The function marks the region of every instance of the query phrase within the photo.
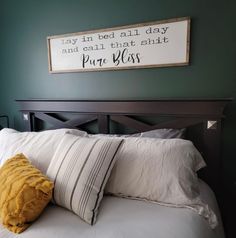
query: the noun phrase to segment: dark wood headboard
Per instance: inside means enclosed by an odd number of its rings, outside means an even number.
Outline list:
[[[224,116],[223,113],[225,106],[231,99],[178,99],[174,100],[164,99],[159,100],[140,100],[120,101],[114,100],[110,101],[98,100],[100,101],[84,100],[17,100],[20,107],[23,117],[24,124],[27,131],[38,131],[37,120],[45,121],[53,126],[51,128],[80,128],[91,122],[97,122],[99,133],[109,133],[110,129],[111,121],[121,124],[138,132],[161,128],[187,128],[186,133],[186,139],[191,140],[202,154],[208,166],[200,172],[200,176],[217,192],[218,184],[220,177],[220,168],[221,162],[220,158],[221,138],[221,123]],[[144,117],[150,117],[165,118],[165,121],[162,120],[154,123],[146,122]],[[57,115],[61,113],[68,114],[77,114],[71,119],[66,119]]]

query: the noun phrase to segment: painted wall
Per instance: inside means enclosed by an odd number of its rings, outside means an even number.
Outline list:
[[[12,125],[21,130],[21,122],[14,99],[43,98],[109,99],[153,99],[161,97],[232,97],[236,98],[236,72],[235,67],[236,43],[236,33],[235,14],[236,2],[232,0],[221,1],[217,0],[148,0],[144,1],[130,0],[113,1],[109,0],[49,0],[20,0],[1,0],[0,23],[1,28],[0,41],[0,78],[1,82],[0,93],[0,112],[9,114]],[[190,56],[191,62],[190,66],[184,67],[160,68],[102,72],[78,73],[49,75],[48,70],[46,37],[52,35],[96,29],[163,19],[174,18],[184,16],[190,16],[192,20],[191,27],[191,47]],[[227,106],[223,140],[223,153],[224,157],[223,166],[225,193],[235,193],[236,187],[235,183],[236,179],[235,141],[236,131],[236,101]]]

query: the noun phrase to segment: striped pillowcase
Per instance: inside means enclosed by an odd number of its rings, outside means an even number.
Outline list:
[[[72,211],[85,221],[91,225],[95,223],[99,205],[102,198],[105,185],[115,162],[115,156],[123,139],[99,138],[88,138],[75,136],[70,134],[65,134],[51,161],[46,175],[54,182],[54,190],[53,199],[55,203]]]

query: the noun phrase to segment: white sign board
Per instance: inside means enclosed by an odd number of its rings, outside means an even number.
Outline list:
[[[190,27],[190,18],[181,18],[155,22],[132,25],[98,30],[47,37],[48,45],[49,71],[53,73],[90,71],[122,69],[160,67],[187,65],[189,62],[189,49]]]

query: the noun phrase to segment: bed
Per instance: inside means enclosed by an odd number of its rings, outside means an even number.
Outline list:
[[[186,128],[185,139],[191,140],[203,156],[207,164],[206,168],[202,169],[199,174],[200,198],[209,205],[218,219],[218,225],[212,230],[207,221],[190,209],[166,206],[141,200],[105,195],[101,203],[96,224],[92,226],[85,223],[77,216],[64,208],[50,204],[36,222],[20,235],[15,235],[0,226],[0,236],[5,238],[16,237],[26,238],[31,237],[62,237],[120,237],[172,237],[183,238],[187,237],[216,238],[224,238],[224,232],[219,210],[215,196],[219,195],[220,163],[220,147],[221,121],[223,117],[223,110],[229,99],[186,99],[167,100],[125,101],[92,101],[70,100],[18,100],[24,124],[25,131],[36,131],[45,128],[45,122],[50,125],[50,129],[65,128],[81,129],[103,134],[116,133],[137,133],[164,128],[179,129]]]

